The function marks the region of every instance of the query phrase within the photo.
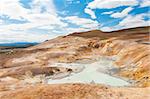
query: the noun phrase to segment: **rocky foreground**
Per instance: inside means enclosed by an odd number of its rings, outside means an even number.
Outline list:
[[[35,46],[23,49],[18,49],[7,52],[0,53],[0,99],[150,99],[150,44],[149,27],[142,27],[140,28],[136,28],[117,31],[106,33],[96,30],[85,32],[79,33],[75,33],[65,36],[58,37],[54,39],[47,41]],[[119,83],[123,80],[130,84]],[[107,75],[111,80],[107,79],[102,75]],[[71,64],[77,64],[80,66],[75,66]],[[111,82],[114,80],[116,85]],[[84,71],[88,69],[88,72]]]

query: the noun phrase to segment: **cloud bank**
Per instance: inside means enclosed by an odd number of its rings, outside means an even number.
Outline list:
[[[149,19],[148,21],[149,14],[146,12],[134,14],[132,14],[135,9],[139,9],[141,8],[146,9],[146,7],[150,6],[150,1],[148,0],[141,0],[143,1],[137,0],[94,0],[90,2],[86,2],[80,1],[76,2],[73,0],[69,1],[68,5],[66,5],[67,0],[66,1],[64,7],[65,8],[67,8],[61,12],[58,9],[62,6],[62,2],[59,2],[55,3],[55,0],[29,0],[22,2],[22,0],[0,0],[0,43],[15,42],[25,42],[23,41],[32,42],[41,42],[48,39],[62,35],[69,34],[67,33],[86,31],[96,29],[100,29],[104,31],[111,31],[123,28],[127,28],[141,26],[149,26]],[[77,12],[75,13],[72,11],[76,10],[71,7],[76,6],[80,5],[79,7],[76,7]],[[64,13],[65,11],[64,16],[60,15],[60,13]],[[103,25],[107,23],[106,20],[110,23],[106,25]],[[56,5],[60,3],[61,6]],[[117,22],[118,18],[120,21]],[[100,10],[102,12],[97,12]],[[70,6],[70,8],[66,7]],[[82,8],[80,8],[81,5],[82,6]],[[110,21],[108,21],[109,18]]]

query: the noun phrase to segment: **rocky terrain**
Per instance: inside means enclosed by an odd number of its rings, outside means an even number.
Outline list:
[[[150,99],[150,36],[150,32],[149,27],[140,27],[138,28],[126,29],[117,31],[104,33],[104,32],[97,30],[90,31],[86,32],[77,33],[73,33],[66,36],[61,36],[31,47],[22,49],[8,51],[10,52],[0,53],[0,99]]]

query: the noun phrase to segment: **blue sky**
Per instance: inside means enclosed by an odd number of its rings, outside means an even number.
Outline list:
[[[45,40],[53,38],[61,35],[65,35],[74,32],[79,32],[97,29],[104,31],[112,31],[127,28],[145,26],[149,26],[149,20],[150,14],[149,12],[150,0],[0,0],[0,43],[21,42],[41,42]]]

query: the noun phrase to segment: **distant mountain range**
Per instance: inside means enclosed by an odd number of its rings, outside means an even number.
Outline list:
[[[25,47],[32,46],[40,43],[34,42],[16,42],[14,43],[1,43],[0,46],[3,47]]]

